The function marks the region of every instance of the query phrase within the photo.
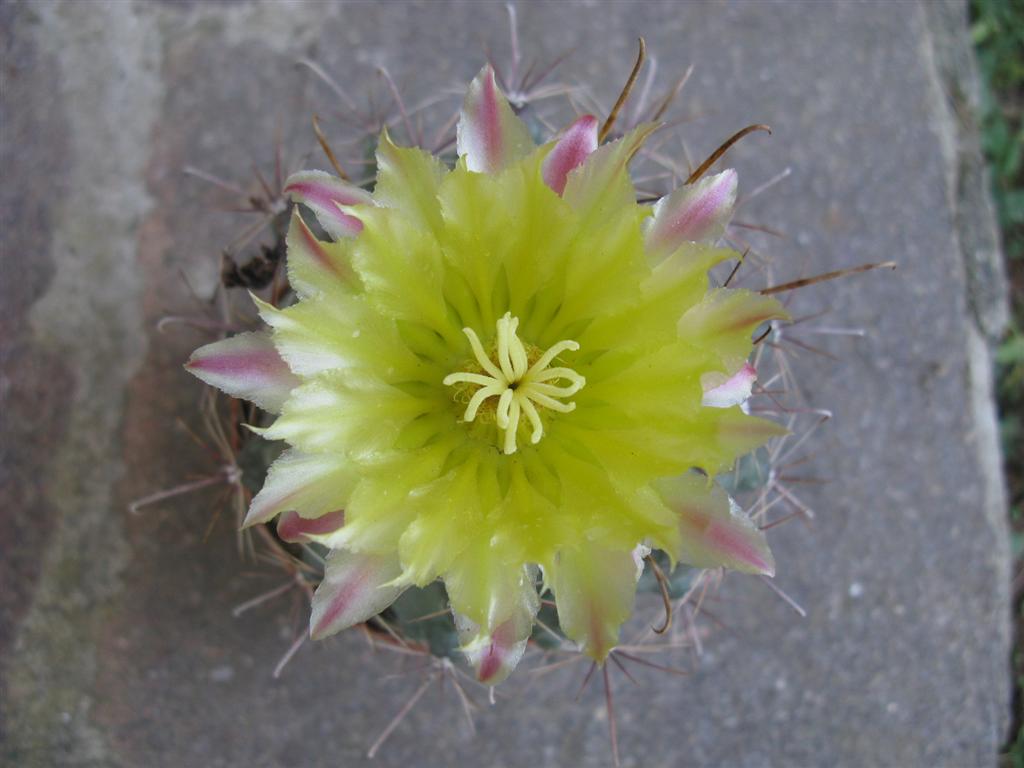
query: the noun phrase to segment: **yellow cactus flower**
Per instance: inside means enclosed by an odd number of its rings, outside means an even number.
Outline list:
[[[291,446],[275,463],[248,513],[247,525],[280,517],[279,532],[329,547],[326,574],[314,597],[311,631],[316,638],[366,620],[385,608],[406,588],[443,579],[466,654],[481,681],[494,684],[509,674],[524,652],[543,588],[553,592],[562,630],[597,662],[607,658],[632,607],[639,567],[636,554],[652,546],[683,562],[772,575],[774,565],[763,535],[711,478],[782,429],[741,409],[756,375],[748,360],[754,328],[785,313],[775,300],[753,292],[709,287],[708,269],[736,253],[716,246],[733,211],[737,180],[732,170],[681,188],[652,207],[639,204],[626,166],[656,126],[642,125],[618,140],[599,147],[597,119],[584,115],[550,143],[537,147],[485,68],[469,87],[458,128],[458,160],[453,169],[421,149],[396,147],[384,133],[377,149],[378,176],[373,194],[316,170],[289,178],[285,192],[310,210],[332,240],[318,239],[295,207],[288,237],[288,277],[298,300],[283,310],[255,300],[269,332],[239,335],[197,350],[187,366],[198,378],[279,415],[261,434]]]

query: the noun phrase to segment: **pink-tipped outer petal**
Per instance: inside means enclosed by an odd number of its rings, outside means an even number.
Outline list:
[[[700,568],[725,567],[746,573],[774,576],[775,564],[764,534],[741,508],[720,488],[712,484],[702,475],[692,473],[676,478],[660,480],[654,485],[664,503],[677,514],[680,534],[679,560]]]
[[[283,191],[294,202],[306,205],[315,215],[320,224],[328,234],[335,238],[351,237],[359,234],[362,229],[362,222],[354,216],[343,211],[342,207],[353,206],[372,203],[372,196],[364,190],[323,171],[310,170],[295,173],[287,179]]]
[[[310,636],[317,640],[368,620],[388,607],[403,591],[404,587],[389,584],[401,574],[401,567],[397,556],[360,553],[339,549],[331,552],[327,559],[324,578],[314,593],[310,623]]]
[[[194,352],[185,366],[188,371],[203,381],[234,397],[249,400],[261,408],[274,413],[279,412],[290,393],[300,382],[277,352],[269,332],[249,332],[239,334],[201,347]]]
[[[757,375],[756,369],[749,362],[744,364],[740,370],[721,384],[705,389],[703,396],[702,405],[706,407],[719,408],[728,408],[745,403],[750,397]]]
[[[492,633],[479,632],[478,628],[466,619],[457,614],[456,621],[461,637],[473,637],[461,646],[461,650],[475,671],[478,682],[492,686],[504,681],[514,670],[525,653],[532,627],[532,613],[525,624],[517,617],[511,617],[497,626]]]
[[[554,147],[545,159],[542,168],[544,182],[559,195],[563,193],[570,172],[581,165],[598,147],[598,134],[599,124],[597,118],[591,115],[584,115],[571,124],[557,141]]]
[[[293,543],[306,543],[318,541],[324,536],[335,532],[344,525],[344,512],[340,509],[315,518],[306,518],[293,511],[284,512],[277,521],[277,533],[282,540]]]
[[[500,546],[493,545],[489,536],[468,547],[445,573],[444,580],[459,635],[460,649],[474,669],[479,683],[495,685],[507,678],[521,659],[533,629],[535,617],[541,605],[536,586],[536,568],[532,566],[517,566],[496,555],[502,551]]]
[[[319,240],[306,224],[296,208],[292,214],[286,238],[288,275],[290,283],[302,299],[349,289],[355,279],[343,245]]]
[[[737,196],[737,173],[729,169],[721,173],[681,187],[657,203],[654,208],[654,215],[646,231],[645,242],[648,252],[654,256],[665,256],[687,242],[713,244],[721,238],[732,216]]]
[[[494,72],[490,66],[485,66],[470,85],[465,98],[457,127],[457,151],[460,158],[464,158],[468,169],[475,172],[496,174],[513,162],[526,156],[534,147],[528,128],[516,115],[496,84]]]
[[[618,140],[603,145],[588,156],[582,164],[568,173],[562,196],[581,216],[589,225],[598,220],[602,222],[625,207],[635,204],[636,192],[628,173],[628,166],[631,160],[640,150],[649,136],[659,128],[658,124],[644,123],[635,127]]]
[[[320,518],[336,511],[345,504],[357,480],[352,464],[346,457],[330,454],[305,454],[295,449],[290,449],[281,454],[271,466],[261,491],[253,498],[242,527],[266,522],[283,512],[297,512],[307,519]]]

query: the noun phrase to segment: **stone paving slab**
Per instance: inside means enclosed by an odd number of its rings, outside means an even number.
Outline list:
[[[226,519],[207,533],[212,497],[197,496],[129,516],[126,501],[203,470],[203,455],[170,422],[191,410],[200,390],[179,366],[200,337],[183,331],[156,332],[157,319],[195,307],[181,276],[208,296],[217,277],[217,252],[238,223],[210,209],[217,195],[180,171],[189,164],[234,178],[247,177],[250,157],[267,168],[277,126],[291,151],[309,149],[308,120],[331,96],[295,59],[311,56],[358,94],[362,76],[384,63],[408,93],[466,82],[481,65],[481,40],[507,51],[503,6],[468,2],[304,3],[85,2],[51,0],[0,5],[3,64],[0,208],[0,366],[0,528],[0,661],[4,678],[0,753],[11,766],[343,766],[364,764],[366,748],[419,683],[415,674],[382,681],[395,664],[372,653],[358,633],[300,651],[278,681],[269,674],[302,620],[302,606],[289,598],[234,619],[231,608],[279,582],[277,574],[241,561]],[[694,63],[682,113],[700,118],[679,128],[697,157],[742,125],[767,121],[776,132],[738,146],[730,156],[747,188],[790,165],[791,179],[754,203],[747,216],[789,233],[770,248],[785,276],[895,258],[901,269],[808,292],[837,324],[864,327],[866,339],[825,342],[842,362],[796,360],[811,401],[836,413],[805,472],[831,478],[805,495],[820,514],[811,527],[785,526],[772,535],[780,585],[808,608],[802,621],[756,580],[729,579],[714,611],[729,629],[714,631],[697,672],[683,681],[642,675],[643,688],[616,685],[624,766],[980,766],[993,764],[1008,719],[1008,552],[985,339],[1000,323],[998,272],[984,266],[985,200],[963,195],[964,158],[974,158],[968,126],[955,119],[956,74],[945,66],[967,46],[962,4],[790,2],[629,3],[529,3],[519,7],[524,47],[546,56],[576,48],[564,75],[589,81],[605,104],[613,99],[642,33],[665,80]],[[602,700],[595,687],[573,704],[582,669],[537,678],[527,695],[481,708],[472,738],[450,692],[429,691],[373,763],[380,765],[601,766],[610,764]]]

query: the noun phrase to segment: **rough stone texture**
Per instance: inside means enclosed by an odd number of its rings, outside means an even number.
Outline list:
[[[214,494],[190,497],[131,517],[125,502],[205,469],[203,453],[170,424],[193,406],[199,390],[179,365],[201,336],[188,331],[155,332],[156,319],[195,307],[181,275],[208,296],[217,275],[217,253],[238,222],[209,208],[219,196],[179,171],[187,163],[233,178],[245,178],[251,156],[267,169],[276,126],[306,150],[308,112],[341,108],[294,58],[313,56],[355,93],[373,64],[385,64],[409,92],[466,81],[478,68],[480,39],[503,43],[506,26],[501,5],[439,2],[360,4],[66,2],[0,5],[3,63],[0,212],[2,255],[0,506],[0,659],[4,678],[1,756],[18,766],[332,766],[361,764],[367,746],[419,682],[415,675],[382,680],[396,666],[352,634],[300,652],[278,681],[269,672],[301,623],[302,605],[289,597],[235,619],[230,608],[280,581],[276,573],[240,560],[226,519],[205,536]],[[776,134],[740,145],[729,156],[750,186],[790,164],[794,175],[744,214],[791,234],[770,248],[784,277],[891,257],[901,268],[808,292],[836,323],[867,328],[867,339],[826,344],[843,362],[796,361],[814,404],[835,410],[807,472],[832,478],[806,495],[820,513],[813,527],[784,526],[773,534],[781,585],[809,609],[801,621],[756,581],[729,580],[715,611],[730,629],[713,633],[698,673],[683,681],[644,676],[644,689],[616,685],[624,765],[977,766],[993,764],[1008,715],[1008,554],[985,339],[999,329],[1002,296],[988,229],[975,152],[957,110],[971,101],[961,4],[793,2],[525,4],[520,10],[524,48],[547,55],[575,46],[566,75],[588,80],[605,105],[613,98],[642,33],[665,76],[696,64],[682,113],[702,117],[680,129],[696,157],[742,124],[767,121]],[[527,694],[480,711],[475,739],[466,731],[451,693],[432,689],[375,760],[379,765],[608,765],[606,724],[596,688],[573,704],[580,669],[539,678]]]

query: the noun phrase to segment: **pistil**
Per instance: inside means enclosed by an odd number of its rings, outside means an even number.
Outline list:
[[[578,342],[570,340],[559,341],[546,351],[531,365],[526,347],[517,335],[518,319],[507,313],[497,321],[496,362],[487,356],[476,332],[469,328],[463,328],[482,373],[464,371],[452,373],[444,378],[443,384],[447,386],[463,383],[480,386],[471,398],[463,415],[464,421],[473,423],[481,406],[492,397],[497,397],[495,416],[497,425],[502,432],[502,450],[506,455],[517,451],[517,434],[520,420],[524,415],[532,428],[530,439],[536,445],[544,435],[544,429],[538,406],[562,413],[568,413],[575,409],[575,403],[562,401],[581,391],[586,379],[568,367],[548,367],[560,353],[579,350]],[[560,380],[568,383],[555,384]]]

